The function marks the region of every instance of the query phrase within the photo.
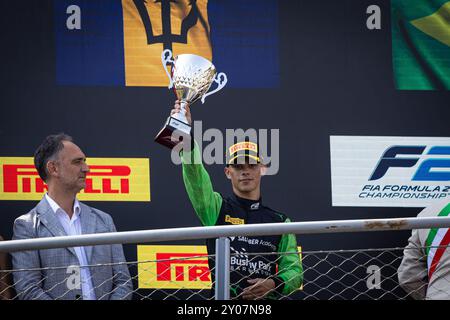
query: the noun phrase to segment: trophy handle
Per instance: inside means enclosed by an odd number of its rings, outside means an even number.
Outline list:
[[[206,102],[205,101],[205,98],[210,95],[217,92],[223,88],[226,85],[227,81],[227,77],[225,73],[221,72],[222,73],[217,74],[214,79],[214,82],[216,82],[218,86],[217,87],[217,88],[211,91],[204,94],[201,99],[202,103]]]
[[[162,63],[166,73],[169,79],[169,85],[168,87],[169,89],[173,87],[173,81],[171,76],[167,68],[167,63],[174,63],[174,61],[172,58],[172,53],[170,49],[166,49],[162,52],[161,57]]]

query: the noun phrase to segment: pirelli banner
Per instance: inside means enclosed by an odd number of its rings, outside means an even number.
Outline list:
[[[212,285],[211,273],[208,264],[208,256],[206,246],[192,245],[137,245],[138,259],[138,287],[141,289],[211,289]],[[301,260],[302,258],[302,247],[297,248]],[[245,261],[250,265],[250,258]]]
[[[86,188],[82,190],[78,196],[79,200],[102,201],[150,201],[150,178],[149,159],[115,158],[89,158],[87,162],[89,166],[90,170],[86,178]],[[33,164],[33,158],[29,157],[0,157],[0,183],[1,187],[0,196],[0,200],[40,200],[47,189],[46,185],[39,176]]]
[[[206,246],[191,246],[185,245],[181,246],[169,245],[142,245],[138,247],[138,273],[139,275],[138,280],[139,288],[144,289],[210,289],[212,284],[211,279],[211,274],[208,265],[208,259]]]

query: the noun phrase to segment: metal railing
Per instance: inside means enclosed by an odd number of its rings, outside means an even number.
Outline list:
[[[259,224],[179,228],[120,232],[58,237],[18,240],[11,240],[0,243],[0,252],[9,252],[29,250],[110,244],[119,244],[157,242],[184,240],[207,239],[234,236],[251,236],[278,235],[290,233],[295,234],[310,234],[377,231],[418,229],[426,229],[435,227],[450,228],[450,217],[424,217],[422,218],[402,218],[355,220],[343,220],[308,222],[274,223]]]
[[[385,219],[324,221],[243,225],[233,226],[219,226],[133,231],[47,238],[4,241],[0,243],[0,252],[9,252],[44,249],[111,244],[144,243],[185,240],[218,238],[216,241],[215,268],[215,299],[229,300],[230,272],[230,248],[230,243],[226,237],[245,236],[279,235],[288,233],[297,234],[309,234],[398,230],[440,228],[450,228],[450,217],[427,217],[425,218],[407,218]],[[308,265],[308,259],[325,252],[308,253],[304,252],[303,257],[304,271],[319,269],[319,263]],[[316,298],[327,292],[331,292],[330,288],[322,285],[315,294],[306,294],[305,298]],[[344,261],[329,264],[330,270],[336,271],[343,270]],[[312,287],[312,281],[306,282],[303,289],[308,289]],[[331,271],[319,275],[319,278],[326,278]],[[330,294],[331,298],[339,298],[340,294]],[[356,299],[361,296],[366,297],[371,296],[366,294],[355,295]],[[329,252],[327,257],[336,255]],[[400,248],[393,248],[389,250],[400,250]],[[342,255],[343,251],[339,251],[337,255]],[[10,272],[18,272],[16,269]],[[294,254],[291,252],[283,254]],[[348,265],[348,260],[344,260]]]

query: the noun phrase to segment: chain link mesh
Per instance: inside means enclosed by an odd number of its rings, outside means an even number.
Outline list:
[[[296,300],[346,300],[369,299],[388,299],[403,300],[417,293],[429,290],[427,282],[427,269],[423,270],[422,274],[414,274],[415,278],[424,279],[424,283],[409,292],[404,291],[399,283],[397,271],[403,258],[404,250],[414,250],[410,248],[385,248],[379,249],[338,250],[320,251],[303,251],[300,256],[303,270],[301,287],[287,294],[282,294],[281,299]],[[130,272],[133,289],[128,298],[132,298],[136,300],[211,300],[215,298],[212,288],[215,279],[211,279],[211,270],[205,267],[204,261],[199,264],[199,259],[215,259],[211,254],[184,258],[178,258],[125,262]],[[47,279],[55,276],[59,277],[68,269],[67,265],[55,268],[48,268],[13,270],[0,270],[0,299],[18,299],[21,293],[14,290],[17,283],[13,283],[13,278],[24,279],[19,277],[13,277],[14,273],[34,272],[47,275],[40,278],[37,284],[42,287]],[[231,270],[239,275],[239,280],[229,285],[241,285],[251,278],[259,278],[264,279],[257,268],[250,273],[241,271],[242,266]],[[66,299],[70,291],[69,286],[74,284],[73,274],[68,273],[66,277],[61,278],[55,286],[64,286],[68,288],[63,294],[53,299]],[[278,260],[284,255],[298,255],[298,253],[286,252],[284,253],[246,253],[250,262],[257,257],[261,258],[267,255],[278,254]],[[89,265],[92,278],[103,268],[115,264]],[[448,291],[441,286],[433,290],[448,295]],[[427,260],[425,255],[421,255],[417,260],[418,265]],[[450,289],[450,280],[444,277],[446,284]],[[425,248],[414,248],[421,252],[425,252]],[[235,252],[230,257],[236,256]]]

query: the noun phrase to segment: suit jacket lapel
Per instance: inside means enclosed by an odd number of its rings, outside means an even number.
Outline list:
[[[51,234],[56,237],[63,236],[67,236],[67,235],[64,229],[50,206],[47,201],[44,197],[37,206],[36,210],[39,214],[40,218],[40,222],[49,230]],[[67,249],[76,256],[75,250],[71,247]]]
[[[96,217],[92,212],[91,208],[84,204],[80,202],[81,212],[80,211],[81,226],[82,234],[91,234],[95,233],[96,227]],[[93,247],[91,246],[85,246],[84,248],[85,250],[87,259],[90,264],[92,263],[91,259]]]

